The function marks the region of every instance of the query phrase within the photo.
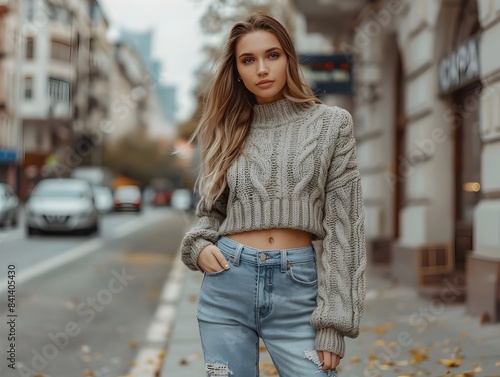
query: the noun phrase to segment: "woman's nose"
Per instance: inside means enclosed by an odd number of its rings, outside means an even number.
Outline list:
[[[257,74],[260,76],[269,74],[268,73],[268,69],[264,61],[260,61],[258,67],[258,69]]]

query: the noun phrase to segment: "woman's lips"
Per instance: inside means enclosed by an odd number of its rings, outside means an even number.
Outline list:
[[[272,85],[274,81],[270,80],[262,80],[257,83],[257,87],[258,86],[263,89],[268,88]]]

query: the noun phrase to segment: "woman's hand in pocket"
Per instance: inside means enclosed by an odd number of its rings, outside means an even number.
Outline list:
[[[218,247],[214,245],[208,245],[201,251],[198,257],[197,262],[198,266],[204,271],[210,273],[219,272],[225,269],[229,269],[229,265],[226,259]]]

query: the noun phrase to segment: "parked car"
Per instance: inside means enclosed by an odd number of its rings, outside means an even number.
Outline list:
[[[114,210],[114,198],[112,190],[108,187],[100,186],[93,186],[94,196],[95,200],[95,204],[97,208],[100,213],[108,213]]]
[[[39,182],[30,195],[25,207],[26,215],[26,230],[28,235],[32,235],[38,233],[46,231],[60,231],[64,232],[83,231],[90,234],[98,231],[98,224],[99,218],[91,185],[87,181],[76,179],[67,179],[49,178]]]
[[[9,185],[0,182],[0,228],[1,228],[9,224],[13,226],[17,226],[18,213],[19,209],[19,201],[17,196],[14,191]]]
[[[176,209],[178,210],[187,211],[191,209],[193,200],[193,196],[190,190],[186,189],[177,189],[173,192],[171,200],[171,206]]]
[[[125,186],[121,186],[115,189],[114,198],[114,207],[116,211],[135,211],[140,212],[142,207],[142,201],[141,192],[139,187],[134,185],[127,185]]]
[[[172,191],[171,189],[156,189],[153,196],[152,204],[156,206],[167,206],[171,205]]]

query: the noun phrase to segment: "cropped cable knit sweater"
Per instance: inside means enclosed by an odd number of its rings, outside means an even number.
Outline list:
[[[353,123],[351,115],[344,109],[318,104],[307,106],[284,99],[269,104],[255,105],[253,122],[245,143],[244,151],[228,169],[226,190],[216,200],[211,209],[207,207],[203,196],[196,207],[196,214],[199,218],[198,224],[186,233],[181,244],[182,261],[192,270],[200,270],[196,260],[203,248],[216,242],[220,236],[244,231],[274,228],[291,228],[304,230],[313,233],[313,240],[323,240],[323,253],[318,262],[322,264],[322,271],[319,275],[317,306],[311,317],[311,323],[317,330],[315,349],[333,352],[343,358],[345,350],[344,336],[355,338],[359,333],[359,324],[363,313],[366,285],[364,272],[366,263],[363,199],[359,173],[357,165]]]

